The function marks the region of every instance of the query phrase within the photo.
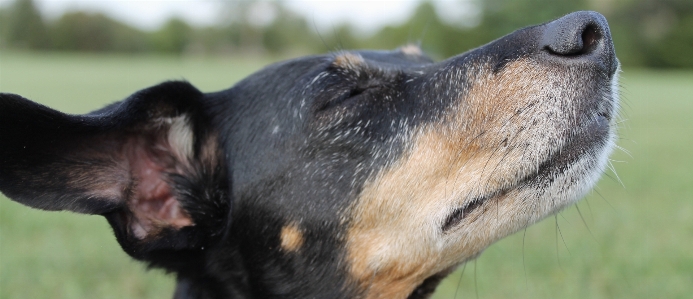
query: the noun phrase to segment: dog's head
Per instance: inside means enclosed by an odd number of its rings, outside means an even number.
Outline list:
[[[461,263],[478,255],[486,246],[575,202],[593,186],[603,169],[613,143],[617,63],[606,19],[595,12],[578,12],[545,24],[522,29],[484,46],[441,62],[434,63],[413,46],[387,52],[349,51],[288,61],[267,67],[228,90],[204,95],[186,82],[168,82],[136,93],[127,99],[86,115],[66,115],[11,94],[0,95],[0,190],[14,200],[35,208],[105,215],[124,250],[133,257],[178,273],[177,298],[357,298],[417,298],[429,295],[441,279]]]

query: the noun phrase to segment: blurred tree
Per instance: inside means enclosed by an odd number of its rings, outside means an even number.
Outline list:
[[[24,48],[40,49],[50,47],[50,42],[47,27],[32,0],[17,0],[10,8],[6,15],[8,16],[6,31],[6,39],[8,44],[15,47]]]
[[[153,41],[154,49],[160,52],[175,53],[180,54],[189,46],[192,41],[193,29],[184,21],[177,18],[173,18],[164,24],[162,28],[153,33],[152,39]]]
[[[479,26],[484,34],[495,39],[523,27],[547,22],[560,17],[571,12],[590,9],[590,3],[586,0],[573,0],[567,1],[545,0],[487,0],[478,2],[482,10],[482,17]]]
[[[10,13],[7,8],[3,7],[0,7],[0,49],[7,47],[8,26],[9,24],[8,20],[10,19]]]
[[[478,22],[453,21],[441,19],[433,2],[422,1],[405,23],[385,27],[371,36],[360,35],[347,24],[338,25],[329,33],[318,33],[304,17],[288,9],[282,1],[225,0],[223,16],[218,25],[205,28],[193,28],[180,19],[171,19],[155,32],[144,32],[99,14],[89,14],[81,12],[68,12],[55,22],[46,23],[31,0],[16,0],[13,4],[0,11],[0,47],[78,51],[116,51],[120,52],[157,51],[162,53],[205,52],[217,53],[276,54],[292,52],[311,53],[360,48],[391,49],[410,43],[420,43],[425,51],[437,58],[445,58],[481,45],[523,27],[546,22],[573,11],[591,9],[603,13],[609,21],[618,57],[625,66],[670,67],[693,67],[693,0],[576,0],[566,1],[544,0],[460,0],[479,9]]]
[[[228,25],[223,27],[217,26],[194,29],[193,34],[193,39],[192,43],[198,52],[218,53],[230,53],[236,51],[238,47],[238,33],[230,26]]]
[[[392,49],[403,45],[409,43],[421,44],[422,48],[429,54],[437,58],[446,58],[463,52],[487,42],[498,36],[493,35],[479,28],[467,28],[460,24],[449,24],[443,21],[437,13],[435,5],[432,2],[426,1],[420,4],[406,23],[399,26],[388,26],[384,28],[367,41],[366,45],[371,48],[387,48]],[[464,23],[463,19],[460,23]]]
[[[68,12],[61,17],[53,26],[52,32],[53,42],[55,49],[72,51],[93,51],[97,52],[110,51],[131,52],[142,51],[148,48],[146,35],[142,32],[133,28],[111,19],[104,15],[100,14],[89,14],[82,12]]]
[[[444,23],[437,14],[434,4],[430,2],[426,1],[420,4],[406,23],[398,26],[386,26],[365,43],[368,48],[378,48],[393,49],[409,43],[421,44],[424,49],[430,54],[441,58],[449,56],[462,51],[461,46],[457,45],[462,31],[445,23]]]
[[[619,58],[625,65],[642,65],[654,67],[693,67],[693,0],[632,0],[622,2],[609,17]]]
[[[320,40],[321,44],[316,44],[314,48],[316,52],[335,51],[349,49],[356,49],[365,47],[363,40],[348,23],[343,23],[334,27],[331,33],[324,34],[324,36],[320,34],[318,37]]]
[[[658,67],[680,67],[693,68],[693,11],[691,11],[689,6],[689,13],[679,15],[676,19],[676,24],[664,35],[660,41],[653,43],[650,65]]]
[[[227,35],[227,39],[231,40],[236,49],[245,53],[260,53],[264,52],[262,31],[259,29],[259,25],[266,23],[266,17],[263,13],[263,9],[272,8],[270,2],[262,2],[254,0],[225,0],[224,16],[222,22],[222,26],[224,26]]]
[[[293,48],[301,48],[305,51],[308,45],[315,40],[311,34],[312,30],[309,27],[307,22],[304,18],[289,10],[278,3],[273,3],[274,7],[274,18],[266,25],[262,27],[263,47],[271,53],[278,53],[285,52]]]
[[[388,48],[394,48],[409,43],[424,43],[436,50],[441,51],[438,42],[446,30],[447,25],[442,22],[435,10],[434,4],[427,1],[420,4],[406,23],[400,26],[394,27],[387,27],[376,36],[376,40],[378,40]]]

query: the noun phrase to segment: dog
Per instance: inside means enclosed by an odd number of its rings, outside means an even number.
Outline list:
[[[576,12],[547,23],[521,29],[481,47],[436,63],[412,45],[391,51],[347,51],[295,59],[271,65],[221,92],[202,93],[187,82],[172,81],[139,91],[124,100],[85,115],[66,115],[13,94],[0,94],[0,191],[12,200],[37,209],[102,215],[106,218],[123,250],[133,258],[176,274],[177,284],[173,298],[428,298],[440,281],[458,266],[480,254],[489,245],[576,202],[598,182],[614,143],[618,98],[617,81],[619,67],[606,18],[595,12]]]

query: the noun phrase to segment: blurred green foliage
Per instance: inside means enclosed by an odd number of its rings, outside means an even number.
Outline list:
[[[462,0],[478,10],[477,22],[472,25],[466,19],[448,23],[442,19],[433,2],[422,2],[405,23],[385,27],[370,35],[359,34],[348,24],[336,25],[331,33],[318,32],[304,17],[288,9],[280,2],[262,2],[251,0],[226,1],[223,10],[229,16],[214,27],[194,27],[175,17],[155,31],[144,31],[112,19],[105,15],[80,12],[68,12],[56,21],[45,21],[31,0],[17,0],[0,12],[0,48],[102,52],[152,52],[186,54],[207,54],[237,52],[243,54],[319,53],[332,50],[362,48],[389,49],[408,43],[420,43],[427,52],[438,58],[448,57],[488,42],[519,28],[548,21],[577,10],[595,10],[605,15],[610,23],[618,55],[622,63],[628,66],[693,68],[693,0],[579,0],[565,1],[543,0]],[[252,14],[260,5],[271,17],[265,21]]]
[[[612,35],[614,35],[615,45],[621,60],[631,64],[655,67],[693,67],[693,1],[689,0],[629,0],[612,13]]]
[[[56,50],[73,51],[85,51],[100,52],[104,51],[131,52],[142,51],[148,49],[148,37],[142,32],[112,19],[102,14],[89,14],[82,12],[71,12],[65,14],[55,22],[50,24],[51,48]],[[161,31],[165,31],[168,28],[164,27]]]
[[[186,49],[187,45],[191,43],[193,36],[193,29],[186,23],[182,19],[174,18],[168,21],[161,29],[153,33],[152,34],[152,40],[154,49],[159,52],[166,52],[181,53]]]
[[[50,41],[47,27],[40,14],[31,1],[20,1],[15,3],[10,10],[2,13],[0,21],[3,37],[6,43],[19,47],[24,47],[38,49],[46,48],[50,46]]]

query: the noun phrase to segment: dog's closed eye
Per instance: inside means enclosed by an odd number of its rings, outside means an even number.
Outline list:
[[[359,86],[355,87],[349,90],[344,92],[338,96],[332,99],[326,101],[321,104],[317,110],[318,112],[323,111],[327,111],[341,106],[345,106],[352,103],[357,102],[365,96],[379,88],[379,86],[374,84],[375,85]]]

